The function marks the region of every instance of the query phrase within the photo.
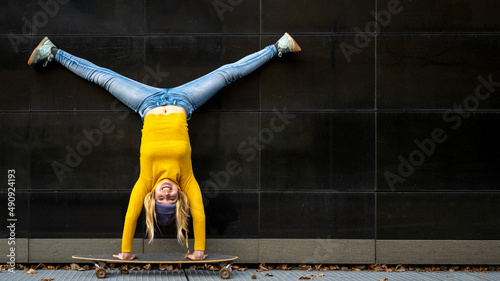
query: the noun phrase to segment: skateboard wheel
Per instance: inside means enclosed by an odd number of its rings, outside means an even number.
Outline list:
[[[231,274],[231,273],[230,269],[226,268],[222,268],[219,273],[220,277],[223,279],[229,279]]]
[[[106,277],[106,270],[103,268],[97,268],[96,271],[96,277],[100,279],[102,279]]]

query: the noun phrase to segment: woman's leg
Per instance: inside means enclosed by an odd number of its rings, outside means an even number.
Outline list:
[[[147,111],[157,106],[168,105],[178,105],[186,108],[188,121],[193,112],[224,87],[238,79],[249,74],[277,55],[289,52],[298,52],[302,50],[289,34],[285,33],[274,45],[270,45],[260,51],[247,56],[237,62],[225,65],[214,71],[193,81],[172,89],[162,89],[148,86],[120,75],[108,69],[100,67],[86,60],[74,56],[62,50],[58,49],[46,36],[32,53],[28,61],[29,65],[43,62],[44,66],[49,62],[54,59],[79,76],[104,88],[123,103],[140,114],[143,119]]]
[[[185,102],[189,104],[190,109],[187,109],[188,113],[188,117],[190,117],[191,113],[202,105],[223,88],[229,84],[249,74],[260,67],[278,54],[274,45],[270,45],[260,51],[247,56],[236,62],[235,63],[227,64],[195,80],[174,88],[168,89],[168,95],[173,97],[186,98]]]
[[[145,99],[151,96],[165,91],[165,89],[156,88],[146,85],[125,77],[113,71],[96,65],[84,59],[72,55],[60,49],[59,49],[55,56],[55,60],[68,69],[77,75],[102,87],[130,108],[139,113],[143,119],[145,112],[139,112],[141,105]]]
[[[225,65],[208,74],[190,82],[175,88],[168,89],[168,95],[176,100],[176,103],[187,109],[189,119],[194,110],[198,108],[224,87],[238,79],[242,78],[257,69],[277,55],[280,56],[284,53],[291,52],[299,52],[301,49],[291,36],[286,32],[274,45],[270,45],[259,51],[245,57],[234,63]]]

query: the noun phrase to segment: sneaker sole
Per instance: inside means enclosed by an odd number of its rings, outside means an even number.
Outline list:
[[[44,37],[40,43],[38,45],[33,51],[30,56],[29,60],[28,61],[28,65],[32,65],[33,64],[32,59],[34,59],[35,55],[35,53],[41,45],[43,45],[48,39],[48,37]]]
[[[288,38],[292,41],[293,45],[293,52],[300,52],[301,50],[301,48],[293,38],[292,36],[287,33],[285,33]]]

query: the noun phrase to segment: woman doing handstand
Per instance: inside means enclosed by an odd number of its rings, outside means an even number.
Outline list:
[[[206,75],[178,87],[165,89],[148,86],[125,77],[105,68],[99,67],[88,61],[74,56],[57,48],[46,36],[34,50],[29,59],[28,64],[43,63],[44,67],[53,59],[77,75],[106,89],[111,94],[140,115],[144,122],[140,151],[140,175],[132,190],[124,224],[122,240],[122,252],[114,256],[125,261],[136,258],[132,253],[132,243],[139,215],[144,207],[146,215],[147,234],[151,242],[154,238],[155,224],[166,225],[175,219],[177,228],[177,238],[180,244],[185,245],[188,226],[188,216],[192,216],[193,228],[195,241],[194,252],[186,257],[195,260],[202,260],[208,256],[204,253],[205,247],[205,215],[200,188],[193,174],[191,159],[191,147],[189,139],[187,122],[191,117],[193,112],[224,87],[232,82],[249,74],[277,55],[289,52],[297,52],[302,50],[289,34],[285,33],[277,42],[234,63],[225,65]]]

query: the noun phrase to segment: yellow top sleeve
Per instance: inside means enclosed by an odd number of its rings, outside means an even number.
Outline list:
[[[166,115],[149,115],[145,117],[142,133],[140,164],[141,169],[139,178],[134,187],[131,194],[125,220],[122,239],[122,252],[131,252],[133,239],[138,219],[143,207],[143,201],[147,193],[153,190],[158,183],[167,179],[174,183],[185,193],[189,200],[195,241],[194,250],[205,250],[205,216],[201,191],[193,173],[191,158],[191,150],[186,115],[182,113],[173,113]]]

